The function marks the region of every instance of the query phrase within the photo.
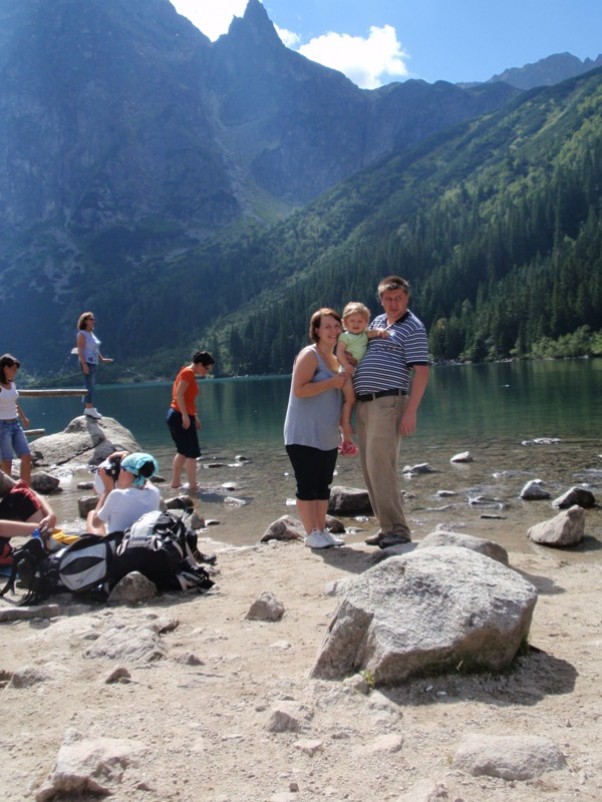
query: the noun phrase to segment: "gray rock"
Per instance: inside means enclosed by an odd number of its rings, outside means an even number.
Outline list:
[[[344,534],[346,531],[344,524],[340,520],[333,516],[327,514],[326,519],[326,527],[331,533],[336,534]]]
[[[60,480],[56,477],[44,471],[37,471],[32,474],[30,485],[35,492],[42,494],[50,494],[60,489]]]
[[[100,634],[93,644],[84,651],[83,656],[89,659],[95,659],[99,658],[113,660],[138,662],[143,664],[152,662],[165,656],[165,650],[160,640],[159,632],[149,626],[131,625],[126,626],[115,626]]]
[[[462,665],[467,669],[502,670],[510,664],[528,633],[537,596],[535,587],[509,568],[469,549],[446,546],[418,550],[402,556],[394,556],[370,569],[347,585],[344,598],[331,623],[311,673],[314,677],[334,679],[364,670],[370,673],[376,684],[395,684],[419,673],[455,671]]]
[[[407,474],[424,474],[437,472],[427,463],[421,463],[413,466],[405,466],[402,471],[402,473]]]
[[[473,457],[469,451],[465,451],[455,455],[450,458],[450,462],[455,463],[469,463],[473,461]]]
[[[331,489],[328,509],[328,513],[332,515],[339,515],[351,517],[358,515],[372,515],[373,513],[367,490],[359,488],[355,488],[343,486],[333,486]]]
[[[72,420],[62,432],[37,439],[33,445],[35,452],[35,462],[47,465],[58,464],[63,465],[73,463],[75,467],[83,462],[96,466],[114,451],[119,450],[137,451],[141,450],[132,433],[112,418],[93,419],[82,415]]]
[[[178,496],[167,498],[164,502],[166,510],[182,510],[186,512],[191,512],[194,508],[194,503],[192,498],[187,495],[178,495]]]
[[[307,722],[312,718],[312,711],[304,705],[293,701],[279,701],[272,707],[268,721],[265,726],[268,731],[273,733],[292,732],[297,732],[304,728]]]
[[[238,508],[246,506],[247,502],[243,499],[231,496],[224,497],[223,503],[228,506]]]
[[[584,508],[575,505],[561,512],[553,518],[535,525],[528,530],[527,538],[536,543],[555,547],[572,546],[581,542],[584,535],[585,513]]]
[[[257,600],[254,601],[246,615],[246,619],[250,620],[277,621],[281,619],[284,613],[284,606],[276,598],[272,592],[264,591]]]
[[[451,799],[444,783],[432,781],[427,779],[418,781],[412,785],[408,791],[396,799],[396,802],[451,802]]]
[[[509,561],[507,551],[500,545],[490,540],[478,538],[470,535],[458,533],[441,529],[437,529],[429,534],[417,545],[416,549],[446,546],[455,546],[470,549],[482,554],[507,566]]]
[[[299,521],[295,518],[289,515],[285,515],[271,523],[261,538],[260,542],[263,543],[273,540],[287,541],[294,540],[303,540],[305,535],[304,529]]]
[[[520,493],[520,498],[524,500],[541,500],[550,498],[550,494],[543,486],[543,482],[539,479],[535,479],[527,482],[523,487]]]
[[[156,585],[144,575],[137,571],[132,571],[122,578],[115,586],[111,592],[108,599],[108,604],[133,604],[150,600],[156,596],[158,591]]]
[[[480,733],[465,736],[459,746],[454,757],[453,766],[474,776],[482,775],[501,778],[508,781],[525,780],[537,777],[547,771],[560,769],[566,766],[566,761],[561,751],[550,741],[542,737],[526,735],[520,736],[493,736]]]
[[[99,498],[96,494],[92,496],[86,496],[78,498],[77,502],[78,508],[78,513],[81,518],[85,519],[91,510],[95,509]]]
[[[12,673],[8,686],[17,689],[31,688],[35,685],[42,683],[48,680],[50,676],[43,670],[34,666],[29,666],[17,670]]]
[[[553,506],[560,509],[565,509],[577,505],[585,509],[595,508],[596,500],[593,493],[585,488],[577,486],[574,486],[552,502]]]
[[[118,790],[126,770],[130,766],[135,765],[144,748],[141,744],[131,741],[108,738],[87,738],[74,730],[69,730],[65,733],[58,755],[56,765],[42,788],[35,796],[36,802],[46,802],[53,799],[88,795],[95,796],[107,796]]]
[[[126,667],[121,666],[116,668],[112,670],[105,680],[104,679],[105,684],[128,683],[131,681],[131,675],[129,671]]]
[[[59,604],[46,604],[42,605],[15,606],[17,607],[5,606],[0,607],[0,622],[37,619],[46,619],[56,617],[60,615],[61,610]]]
[[[506,505],[504,501],[498,498],[495,498],[483,495],[476,496],[468,496],[468,504],[473,507],[494,507],[500,509],[504,509]]]

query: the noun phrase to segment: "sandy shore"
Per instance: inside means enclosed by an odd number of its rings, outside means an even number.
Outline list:
[[[0,784],[5,801],[31,800],[53,767],[66,732],[73,729],[87,738],[107,737],[130,743],[134,755],[110,787],[117,802],[198,802],[278,802],[328,799],[350,801],[443,799],[458,802],[602,800],[602,744],[600,682],[602,564],[596,559],[568,563],[561,552],[511,553],[510,563],[539,589],[528,652],[509,675],[446,676],[413,681],[401,687],[361,694],[349,682],[314,681],[308,677],[338,599],[327,592],[334,580],[364,571],[371,565],[371,549],[358,542],[337,551],[313,553],[298,543],[274,543],[261,546],[219,550],[217,585],[207,596],[165,596],[134,609],[67,603],[56,618],[0,624],[3,721]],[[471,733],[537,735],[548,737],[566,755],[567,767],[521,783],[466,775],[452,768],[453,757],[463,735]],[[134,633],[155,632],[157,654],[151,659],[134,654],[94,655],[109,632],[129,629]],[[245,620],[246,611],[263,591],[272,591],[286,610],[281,620],[273,623]],[[296,703],[301,712],[300,731],[271,732],[266,728],[275,704]],[[126,668],[131,678],[126,682],[106,683],[115,668]],[[427,795],[439,783],[438,797]]]

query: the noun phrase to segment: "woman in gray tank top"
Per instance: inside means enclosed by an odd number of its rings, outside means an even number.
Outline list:
[[[338,372],[338,363],[333,353],[343,326],[337,311],[323,307],[313,314],[310,321],[309,334],[313,344],[303,349],[295,360],[284,428],[285,446],[295,473],[297,511],[306,533],[305,545],[311,548],[325,548],[342,545],[343,541],[332,536],[326,529],[325,523],[331,484],[335,468],[340,438],[340,422],[343,398],[342,389],[349,378],[346,374]]]

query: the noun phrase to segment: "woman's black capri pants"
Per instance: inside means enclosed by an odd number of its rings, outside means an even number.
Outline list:
[[[298,499],[307,501],[318,500],[327,500],[330,495],[330,485],[332,481],[336,464],[338,452],[337,448],[325,451],[309,446],[292,444],[285,447],[294,471],[297,486],[296,495]]]

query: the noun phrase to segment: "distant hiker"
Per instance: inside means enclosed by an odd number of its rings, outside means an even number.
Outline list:
[[[158,470],[158,464],[152,455],[140,452],[135,452],[126,456],[121,460],[116,481],[109,469],[100,468],[98,472],[103,483],[104,488],[99,498],[95,509],[89,512],[87,518],[87,533],[103,535],[119,531],[123,532],[145,513],[160,509],[160,494],[158,489],[148,481]]]
[[[77,343],[76,350],[84,378],[84,383],[87,391],[84,397],[84,415],[97,419],[102,417],[94,405],[93,399],[96,371],[99,361],[106,363],[112,363],[113,359],[104,357],[99,350],[101,342],[94,333],[95,322],[94,313],[88,311],[80,315],[77,325]]]
[[[334,351],[342,328],[341,316],[331,308],[321,308],[312,315],[309,327],[309,336],[313,344],[302,349],[295,359],[284,429],[285,446],[295,474],[297,511],[306,533],[305,546],[317,549],[343,545],[343,541],[331,535],[326,529],[326,518],[331,484],[337,459],[344,385],[351,381],[348,375],[339,371]]]
[[[15,382],[15,377],[20,365],[19,361],[10,354],[6,353],[0,357],[0,453],[2,470],[10,476],[12,469],[12,460],[15,453],[20,460],[20,479],[29,484],[31,477],[31,453],[21,422],[26,429],[29,425],[29,421],[18,403],[18,393]]]
[[[361,302],[349,302],[344,308],[342,317],[344,330],[339,337],[336,349],[336,355],[342,369],[350,375],[354,375],[356,367],[364,356],[367,350],[369,340],[376,337],[384,337],[388,336],[387,328],[367,328],[370,321],[370,310]],[[343,441],[339,447],[339,453],[346,455],[357,455],[357,448],[352,440],[353,431],[351,421],[351,416],[355,400],[355,395],[352,382],[348,382],[344,388],[344,400],[341,425]]]
[[[172,400],[167,415],[166,421],[176,448],[176,454],[173,460],[171,488],[181,487],[181,475],[184,468],[187,478],[189,492],[194,492],[198,489],[196,477],[196,460],[201,454],[198,436],[198,430],[201,426],[196,407],[196,400],[199,390],[196,380],[207,375],[215,363],[213,357],[207,351],[197,351],[192,357],[191,363],[181,368],[177,375],[172,388]]]
[[[387,329],[388,336],[371,339],[365,355],[358,364],[353,380],[357,404],[357,423],[361,465],[371,504],[380,525],[378,533],[366,539],[366,543],[383,548],[410,541],[410,531],[403,512],[397,469],[399,447],[402,436],[412,435],[416,428],[417,412],[429,379],[429,360],[427,337],[424,325],[408,308],[410,295],[408,281],[397,276],[388,276],[378,284],[378,294],[385,312],[375,318],[369,328]]]

